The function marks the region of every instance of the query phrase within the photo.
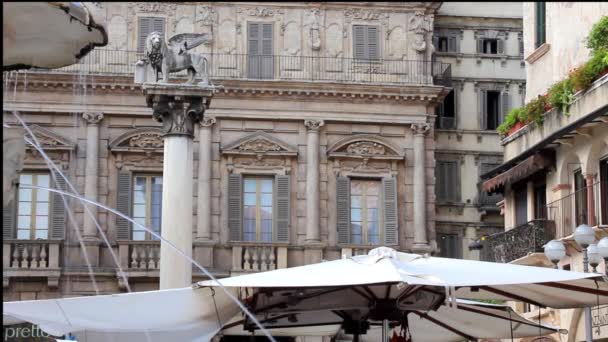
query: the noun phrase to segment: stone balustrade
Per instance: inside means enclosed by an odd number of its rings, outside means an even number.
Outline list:
[[[240,246],[232,246],[232,253],[233,259],[232,268],[232,273],[239,272],[252,272],[273,270],[287,267],[287,247],[283,246],[267,245],[242,245]]]
[[[47,278],[49,287],[57,287],[60,273],[59,263],[60,245],[60,241],[44,240],[3,240],[3,286],[7,287],[11,278],[43,277]]]
[[[160,241],[124,241],[119,244],[119,258],[121,266],[124,271],[158,271],[160,266]]]

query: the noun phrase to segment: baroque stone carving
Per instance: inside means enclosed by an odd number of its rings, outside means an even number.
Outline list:
[[[322,120],[305,120],[304,124],[308,129],[309,130],[317,131],[324,125],[324,121]]]
[[[344,16],[349,19],[366,20],[377,20],[388,19],[389,15],[388,13],[380,11],[368,9],[349,8],[344,10]]]
[[[129,8],[134,9],[140,12],[165,13],[171,11],[175,11],[178,5],[174,3],[158,2],[135,2],[133,3],[129,3]]]
[[[103,113],[97,112],[99,113],[95,113],[88,112],[84,113],[83,113],[82,117],[87,123],[93,125],[97,124],[102,120],[104,116]]]
[[[189,98],[185,101],[181,100],[176,100],[176,98],[171,96],[158,96],[152,105],[153,111],[153,119],[162,123],[165,135],[185,135],[193,138],[194,124],[200,122],[204,114],[204,105],[201,97],[195,97]]]
[[[347,146],[346,151],[349,153],[361,155],[384,155],[386,152],[385,147],[380,144],[374,142],[368,141],[362,141],[356,142],[351,144]]]
[[[147,81],[158,82],[158,73],[161,71],[163,76],[162,83],[168,83],[169,73],[182,71],[187,68],[189,79],[185,82],[188,84],[193,84],[197,73],[201,75],[203,79],[198,85],[209,85],[208,70],[208,60],[201,54],[188,51],[210,40],[209,34],[205,33],[200,34],[190,33],[184,33],[175,35],[165,42],[164,35],[158,32],[151,32],[146,39],[146,45],[144,58],[136,63],[135,83],[143,83]],[[149,68],[152,70],[155,80],[146,80]]]
[[[414,15],[410,18],[409,23],[409,30],[415,32],[415,38],[412,44],[412,48],[418,52],[422,52],[426,49],[426,45],[425,38],[426,33],[432,31],[432,26],[431,19],[427,16],[421,11],[416,11]]]
[[[201,6],[197,6],[196,11],[196,18],[195,22],[200,22],[200,26],[211,26],[216,23],[218,18],[218,14],[216,9],[209,6],[203,5]]]
[[[145,148],[143,149],[150,148],[164,148],[164,143],[163,139],[161,135],[157,133],[141,133],[132,137],[129,141],[129,146],[134,147]]]
[[[277,15],[282,15],[284,12],[284,10],[279,8],[265,8],[261,7],[249,8],[238,7],[237,9],[237,13],[243,13],[250,16],[263,17],[269,17]]]
[[[238,149],[242,151],[264,152],[275,151],[280,151],[283,149],[279,145],[262,138],[258,138],[247,142],[239,146]]]
[[[310,28],[310,40],[311,48],[315,51],[320,50],[321,46],[321,38],[320,36],[319,25],[320,9],[316,8],[315,8],[311,10],[311,14],[313,18],[313,20],[312,24]]]
[[[419,123],[417,124],[412,124],[411,127],[414,133],[414,135],[425,135],[430,129],[430,125],[426,123]]]
[[[203,127],[210,127],[216,123],[216,118],[211,116],[204,116],[202,120],[200,121],[200,125]]]

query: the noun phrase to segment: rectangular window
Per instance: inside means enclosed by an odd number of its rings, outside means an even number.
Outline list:
[[[436,44],[437,52],[458,52],[457,49],[457,36],[453,36],[449,35],[451,36],[439,36],[437,39]]]
[[[460,178],[459,161],[452,161],[438,160],[436,163],[436,196],[438,201],[443,202],[460,202]]]
[[[248,48],[248,78],[259,79],[272,79],[274,76],[273,35],[273,23],[262,23],[248,22]]]
[[[165,18],[161,17],[138,17],[138,52],[142,54],[145,50],[146,44],[146,39],[149,34],[156,31],[160,33],[164,38],[165,32]]]
[[[535,48],[539,47],[546,42],[546,9],[545,2],[536,2],[535,16],[536,29],[535,32]]]
[[[271,242],[273,239],[273,201],[274,178],[252,176],[243,178],[243,241],[256,241]]]
[[[584,223],[588,223],[587,216],[587,188],[586,181],[583,175],[581,169],[574,171],[575,205],[575,221],[576,227]]]
[[[498,39],[483,39],[482,42],[482,46],[483,48],[482,53],[487,54],[498,54],[498,47],[499,43]]]
[[[495,205],[504,198],[500,193],[495,194],[489,194],[486,192],[481,190],[481,183],[479,183],[479,206],[486,207],[494,209],[498,209],[499,208]],[[481,162],[480,167],[479,174],[482,175],[499,166],[501,163],[489,163]]]
[[[133,197],[132,207],[133,219],[138,223],[146,227],[151,229],[156,233],[160,235],[161,231],[162,209],[162,176],[154,175],[135,175],[133,179]],[[132,240],[159,240],[151,234],[140,227],[133,225],[132,236]]]
[[[444,103],[439,104],[436,110],[437,119],[436,120],[436,128],[445,129],[451,129],[456,128],[455,115],[455,92],[453,89],[446,97],[443,102]]]
[[[26,186],[31,185],[45,187],[50,187],[50,174],[46,173],[22,173],[19,178],[17,221],[17,239],[48,239],[50,202],[50,196],[47,190],[29,188]]]
[[[361,25],[353,25],[353,58],[360,60],[377,60],[380,56],[379,43],[380,45],[379,30],[377,26]]]
[[[457,258],[457,259],[462,257],[461,252],[461,241],[458,234],[441,234],[437,233],[437,241],[440,252],[439,256],[446,258]]]
[[[519,226],[524,224],[528,222],[527,217],[527,188],[525,184],[522,186],[514,188],[515,212],[515,226]]]
[[[383,239],[380,227],[382,227],[382,216],[381,181],[371,180],[352,179],[350,183],[351,185],[350,193],[351,235],[351,243],[356,244],[370,244],[375,245],[380,244]]]
[[[600,201],[601,199],[600,205],[600,209],[601,213],[600,222],[605,225],[608,224],[608,158],[600,161]]]
[[[547,213],[546,190],[546,184],[539,184],[534,187],[534,202],[535,206],[534,209],[535,219],[547,219]]]
[[[495,130],[500,123],[499,121],[500,109],[500,91],[486,91],[486,106],[485,110],[486,122],[486,130]]]

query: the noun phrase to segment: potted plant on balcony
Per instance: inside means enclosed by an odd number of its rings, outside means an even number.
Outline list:
[[[524,108],[514,108],[509,112],[505,118],[505,120],[502,124],[498,126],[497,130],[500,134],[504,136],[508,136],[512,134],[516,131],[528,124],[529,120],[528,121],[527,114]]]

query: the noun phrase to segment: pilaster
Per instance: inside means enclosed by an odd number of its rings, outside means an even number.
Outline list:
[[[429,246],[427,236],[426,207],[426,186],[425,163],[425,156],[426,152],[425,145],[425,135],[430,129],[430,125],[426,123],[412,124],[411,128],[414,136],[413,140],[414,158],[414,177],[413,181],[414,195],[414,244],[412,248],[414,252],[425,252],[429,250]]]
[[[320,242],[320,224],[319,203],[320,201],[319,190],[319,130],[324,124],[323,120],[306,120],[304,123],[307,128],[307,142],[306,187],[306,212],[307,216],[306,231],[306,244],[314,244]]]

